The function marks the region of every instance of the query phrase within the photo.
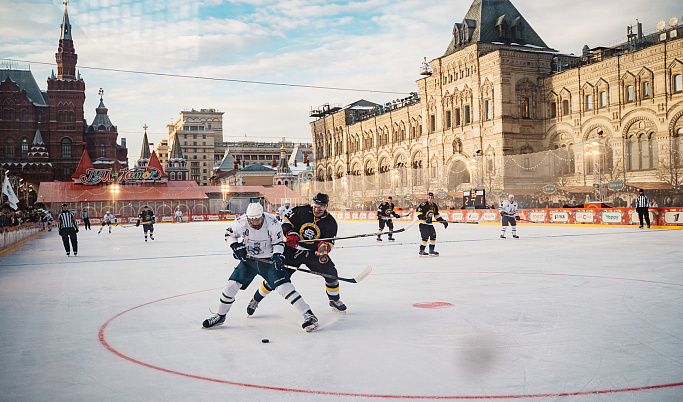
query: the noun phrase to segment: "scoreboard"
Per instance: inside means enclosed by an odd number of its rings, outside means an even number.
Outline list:
[[[486,204],[485,203],[485,190],[481,190],[463,191],[463,207],[468,208],[478,208],[476,207],[484,208]]]

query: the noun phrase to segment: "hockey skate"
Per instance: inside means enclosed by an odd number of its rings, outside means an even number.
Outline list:
[[[203,328],[210,328],[216,325],[222,325],[225,321],[225,315],[216,314],[216,315],[205,320],[204,320],[203,324]]]
[[[388,241],[392,242],[396,240],[392,237],[390,237],[389,236]]]
[[[436,257],[440,256],[439,255],[439,252],[438,252],[434,250],[430,250],[429,252],[429,256]]]
[[[346,310],[347,308],[344,303],[340,300],[331,300],[330,299],[329,304],[333,311],[343,314],[346,314]]]
[[[310,309],[303,315],[304,319],[304,323],[302,324],[302,328],[308,332],[314,331],[319,326],[317,317],[313,314],[313,313]]]
[[[420,250],[419,252],[419,256],[422,257],[427,257],[430,255],[424,250]]]
[[[504,235],[500,235],[501,240],[502,239],[506,239],[506,236]]]
[[[515,234],[513,234],[513,238],[517,238],[515,239],[519,238],[519,236]]]
[[[256,309],[258,306],[259,302],[252,298],[247,307],[247,311],[248,317],[250,317],[254,314]]]
[[[379,242],[382,242],[383,240],[382,241],[381,236],[378,235],[376,240]]]
[[[151,240],[155,240],[152,234],[150,234],[150,238]]]

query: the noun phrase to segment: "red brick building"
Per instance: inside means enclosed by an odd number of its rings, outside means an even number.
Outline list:
[[[47,80],[47,91],[41,91],[30,70],[12,69],[0,69],[0,167],[10,171],[10,176],[23,179],[23,183],[30,183],[36,190],[40,182],[55,181],[70,181],[85,149],[89,154],[95,167],[105,168],[116,164],[127,168],[127,148],[123,138],[121,145],[117,145],[118,131],[109,119],[102,98],[91,125],[87,124],[84,113],[85,82],[76,68],[78,56],[75,51],[68,14],[65,6],[58,49],[56,55],[57,75],[53,72]],[[35,200],[35,192],[29,195],[29,205]]]

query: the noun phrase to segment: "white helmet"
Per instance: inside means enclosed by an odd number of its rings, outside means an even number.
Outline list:
[[[284,204],[285,202],[285,206],[286,205],[290,204],[290,201],[289,200],[285,200]]]
[[[246,210],[246,214],[247,218],[254,219],[262,217],[264,211],[262,205],[259,203],[250,203],[247,208]]]
[[[106,214],[109,214],[110,212],[111,211],[106,211]]]

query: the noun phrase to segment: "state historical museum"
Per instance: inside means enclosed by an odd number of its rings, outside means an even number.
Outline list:
[[[85,82],[76,68],[78,56],[75,52],[67,10],[65,5],[58,50],[56,54],[57,74],[53,72],[47,80],[47,91],[42,91],[38,86],[30,70],[12,69],[0,69],[0,141],[2,145],[0,152],[0,167],[10,171],[10,175],[21,179],[37,188],[40,182],[59,181],[70,181],[77,167],[84,150],[90,155],[94,167],[118,169],[128,167],[125,138],[119,146],[117,140],[118,135],[117,128],[110,121],[102,97],[92,124],[88,124],[84,116]],[[31,192],[29,206],[35,199],[35,192]]]

